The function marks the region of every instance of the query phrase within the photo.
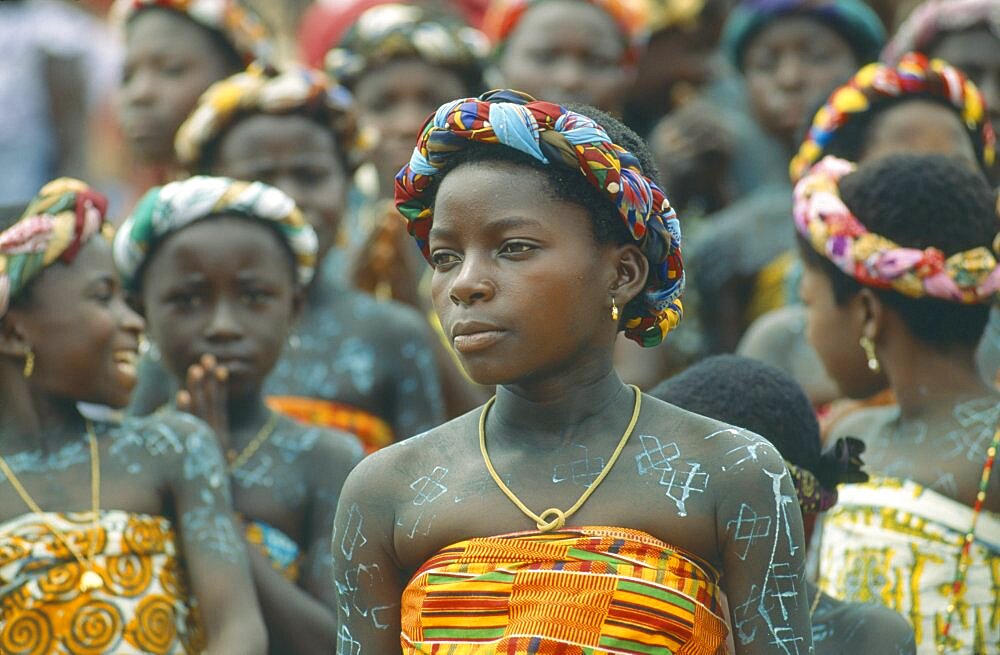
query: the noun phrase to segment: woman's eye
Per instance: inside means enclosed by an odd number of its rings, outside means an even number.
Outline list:
[[[246,302],[253,304],[257,304],[265,302],[271,295],[270,293],[262,290],[248,290],[243,293],[243,297]]]
[[[431,254],[431,261],[434,267],[437,268],[446,267],[459,261],[458,257],[455,253],[447,251],[437,251]]]
[[[535,249],[534,245],[526,242],[509,242],[502,247],[500,252],[508,254],[523,254]]]
[[[191,309],[200,306],[201,302],[200,296],[188,293],[179,293],[172,296],[168,299],[169,303],[180,309]]]

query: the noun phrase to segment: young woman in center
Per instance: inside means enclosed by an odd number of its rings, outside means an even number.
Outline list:
[[[613,345],[619,330],[646,346],[657,346],[680,318],[684,279],[679,226],[640,139],[611,117],[586,107],[581,113],[509,90],[446,103],[427,121],[409,164],[397,177],[396,203],[433,270],[432,293],[435,309],[465,368],[474,381],[497,386],[496,398],[462,417],[370,456],[350,475],[342,493],[332,543],[340,602],[338,653],[429,653],[448,646],[456,653],[540,653],[558,649],[578,653],[718,653],[732,628],[737,653],[812,653],[803,571],[803,537],[794,490],[779,453],[759,436],[673,407],[622,383],[612,366]]]

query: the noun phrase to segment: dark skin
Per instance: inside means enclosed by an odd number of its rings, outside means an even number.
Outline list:
[[[626,46],[620,30],[611,16],[595,5],[574,0],[550,0],[527,9],[503,46],[503,51],[497,64],[506,87],[522,90],[537,98],[561,104],[579,103],[594,106],[614,114],[621,114],[624,93],[634,77],[634,67],[623,62]]]
[[[4,400],[0,407],[0,450],[8,462],[36,458],[44,464],[15,471],[23,485],[44,510],[66,512],[90,512],[90,459],[69,457],[86,432],[86,424],[75,407],[78,400],[122,408],[135,381],[135,357],[143,322],[126,304],[112,264],[110,245],[98,236],[86,244],[71,264],[56,263],[46,269],[0,321],[0,386]],[[234,533],[227,485],[221,484],[221,457],[205,426],[170,412],[154,420],[97,428],[101,468],[101,508],[168,517],[178,530],[182,555],[193,597],[197,599],[207,635],[209,653],[265,653],[267,641],[253,589],[246,555],[238,541],[226,542],[224,526]],[[25,514],[24,502],[12,491],[5,489],[0,494],[0,522]],[[35,373],[26,380],[22,375],[23,359],[29,347],[36,353]],[[206,515],[215,527],[210,533],[203,528]],[[164,447],[164,439],[176,441],[177,448]],[[200,462],[196,472],[190,473],[192,461]]]
[[[123,78],[117,99],[119,120],[132,154],[144,165],[173,166],[175,162],[173,142],[177,129],[194,108],[200,95],[213,83],[238,71],[242,66],[223,51],[207,31],[179,12],[160,8],[148,8],[141,11],[127,24]]]
[[[276,234],[264,224],[237,217],[220,216],[197,222],[169,236],[156,250],[144,274],[142,296],[151,339],[158,344],[167,368],[185,384],[177,396],[177,406],[205,419],[213,427],[223,449],[240,454],[271,418],[263,400],[262,385],[280,354],[302,299],[296,291],[290,257]],[[288,419],[280,419],[273,434],[242,467],[232,471],[235,510],[242,516],[276,527],[298,544],[303,557],[298,585],[282,577],[256,548],[250,547],[252,571],[274,653],[311,653],[320,652],[336,639],[336,597],[330,573],[329,540],[337,497],[347,473],[361,458],[360,446],[352,436],[303,426]]]
[[[467,371],[479,383],[497,385],[497,398],[485,425],[489,454],[500,476],[530,508],[570,507],[584,487],[555,477],[553,468],[579,458],[582,447],[593,457],[608,457],[625,430],[635,398],[611,367],[617,325],[609,316],[612,297],[620,307],[641,291],[649,266],[635,245],[600,245],[595,242],[582,206],[556,199],[537,172],[509,163],[464,164],[446,175],[438,191],[430,247],[435,268],[432,287],[435,307]],[[364,461],[344,486],[334,533],[335,576],[342,588],[340,642],[382,653],[400,652],[400,595],[411,574],[437,550],[464,539],[532,529],[534,525],[503,495],[487,473],[478,447],[478,409],[418,437],[385,449]],[[566,525],[619,526],[642,530],[691,552],[725,571],[722,584],[728,595],[740,627],[736,653],[780,652],[762,635],[768,628],[751,607],[771,564],[786,563],[798,573],[802,568],[801,521],[798,512],[785,514],[792,539],[778,538],[772,563],[770,546],[740,556],[726,527],[741,505],[726,484],[740,485],[739,499],[773,515],[778,496],[795,496],[776,452],[761,443],[758,463],[782,480],[776,484],[757,465],[727,468],[727,483],[707,486],[678,505],[666,498],[659,476],[642,475],[643,442],[632,438],[606,480]],[[635,432],[673,442],[697,468],[721,479],[724,453],[759,438],[737,431],[704,438],[726,426],[645,396]],[[786,619],[793,634],[808,634],[807,610],[802,602]],[[440,493],[426,494],[431,479]],[[805,595],[798,577],[794,594]]]

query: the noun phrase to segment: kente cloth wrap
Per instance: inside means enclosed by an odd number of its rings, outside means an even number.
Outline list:
[[[254,61],[268,61],[272,54],[273,46],[270,31],[261,18],[239,0],[116,0],[111,12],[114,22],[123,26],[145,9],[152,8],[161,8],[181,13],[199,25],[221,35],[242,58],[246,65]]]
[[[437,66],[458,71],[467,82],[481,88],[481,79],[489,49],[487,38],[479,31],[465,24],[457,17],[414,4],[384,4],[366,10],[345,34],[337,46],[329,51],[325,58],[325,69],[338,82],[352,88],[357,79],[374,68],[393,60],[407,58],[417,58]],[[469,89],[474,92],[480,89]]]
[[[251,114],[300,114],[313,118],[322,125],[332,130],[336,137],[336,145],[347,162],[354,161],[357,142],[356,115],[353,97],[345,88],[335,83],[321,71],[295,66],[282,70],[251,65],[249,69],[214,84],[202,94],[195,109],[179,128],[175,137],[175,150],[178,160],[189,172],[208,173],[205,158],[208,151],[232,125]]]
[[[501,89],[476,98],[459,99],[443,105],[425,123],[409,163],[396,175],[395,198],[397,208],[407,221],[409,233],[414,237],[425,258],[430,262],[428,238],[433,221],[433,197],[428,191],[438,174],[447,164],[452,154],[473,142],[500,144],[523,152],[545,164],[562,166],[577,171],[612,203],[634,240],[651,265],[639,313],[625,309],[623,319],[626,336],[643,346],[656,346],[679,322],[683,313],[681,301],[685,280],[681,251],[680,222],[661,188],[644,174],[636,156],[612,141],[604,129],[589,117],[515,91]]]
[[[125,287],[136,291],[142,283],[137,274],[142,270],[148,255],[167,236],[196,221],[219,215],[237,215],[266,222],[275,226],[295,256],[297,267],[297,282],[304,287],[311,281],[316,263],[317,237],[291,198],[278,189],[264,183],[239,181],[222,177],[194,176],[186,179],[150,189],[116,233],[113,244],[114,261]]]
[[[402,593],[401,644],[406,655],[445,653],[452,655],[538,655],[559,653],[586,655],[644,655],[669,652],[678,655],[714,655],[723,653],[728,629],[720,603],[719,575],[707,564],[640,531],[609,527],[583,527],[543,533],[527,532],[467,540],[448,547],[431,557],[417,572]]]
[[[825,514],[820,549],[820,572],[818,586],[828,594],[849,602],[880,603],[900,613],[913,624],[919,654],[936,653],[935,642],[945,618],[956,570],[957,557],[973,518],[971,508],[908,480],[873,478],[869,483],[842,487],[838,505]],[[985,511],[980,514],[966,580],[966,589],[951,625],[947,653],[1000,653],[1000,517]]]
[[[642,0],[578,0],[598,7],[613,19],[625,43],[624,63],[636,64],[641,55],[648,37],[648,29],[650,16],[646,2]],[[498,54],[502,51],[507,40],[515,30],[528,10],[549,0],[492,0],[487,10],[483,23],[483,29]]]
[[[860,284],[874,288],[889,289],[913,298],[929,297],[962,304],[983,304],[991,302],[1000,288],[1000,269],[994,252],[983,246],[948,256],[936,247],[920,249],[901,246],[886,238],[870,232],[852,213],[840,197],[838,183],[841,178],[855,170],[855,164],[829,156],[818,163],[796,185],[794,193],[794,222],[799,233],[819,253]]]
[[[273,569],[280,573],[283,577],[292,582],[297,582],[300,575],[300,550],[298,544],[282,531],[265,522],[254,520],[246,521],[245,534],[246,540],[267,558]]]
[[[877,14],[866,4],[860,0],[745,0],[736,4],[729,14],[723,29],[720,46],[737,69],[743,70],[743,57],[747,47],[754,36],[777,19],[794,16],[802,16],[816,19],[819,23],[835,30],[847,41],[861,64],[877,60],[886,38],[885,30]]]
[[[22,216],[14,225],[0,233],[0,316],[5,315],[11,301],[46,267],[55,262],[71,263],[88,240],[104,228],[107,199],[81,181],[70,178],[61,178],[46,184],[26,208]]]
[[[266,402],[269,408],[303,423],[350,432],[359,438],[365,450],[369,454],[391,444],[396,440],[392,425],[376,415],[346,404],[328,400],[298,396],[282,395],[274,395],[266,397]]]
[[[806,136],[790,166],[790,176],[794,183],[825,155],[827,148],[845,125],[879,109],[881,105],[906,97],[937,99],[952,107],[961,119],[973,143],[977,157],[983,168],[989,168],[994,163],[996,136],[987,114],[983,97],[978,88],[960,71],[942,60],[930,59],[920,53],[907,53],[895,67],[874,63],[861,68],[847,83],[835,90],[815,115]]]
[[[913,51],[929,54],[940,38],[950,33],[964,31],[980,27],[986,28],[1000,40],[1000,0],[929,0],[916,7],[899,26],[896,32],[882,53],[882,60],[889,64],[895,63],[906,53]]]
[[[79,588],[82,570],[76,559],[46,525],[55,525],[84,553],[88,553],[93,532],[90,514],[26,514],[0,525],[0,652],[13,654],[54,655],[142,654],[185,655],[204,652],[204,635],[191,602],[170,521],[161,517],[107,510],[101,511],[94,564],[105,585],[98,589],[82,593]]]

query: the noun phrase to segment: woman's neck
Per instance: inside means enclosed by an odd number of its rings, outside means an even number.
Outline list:
[[[270,416],[271,412],[264,401],[262,391],[259,389],[242,397],[230,398],[227,405],[228,424],[230,435],[234,442],[231,446],[239,446],[251,439],[266,422]]]
[[[85,421],[77,409],[76,401],[32,391],[18,370],[12,374],[8,372],[0,373],[0,386],[5,400],[0,405],[0,433],[2,437],[2,448],[4,452],[16,452],[41,449],[45,453],[55,452],[71,441],[79,438],[86,428]]]
[[[951,412],[956,402],[961,399],[989,395],[997,393],[983,383],[975,367],[974,348],[957,346],[942,350],[912,341],[895,347],[880,358],[890,380],[900,411],[900,416],[903,421],[931,416],[940,411]]]

